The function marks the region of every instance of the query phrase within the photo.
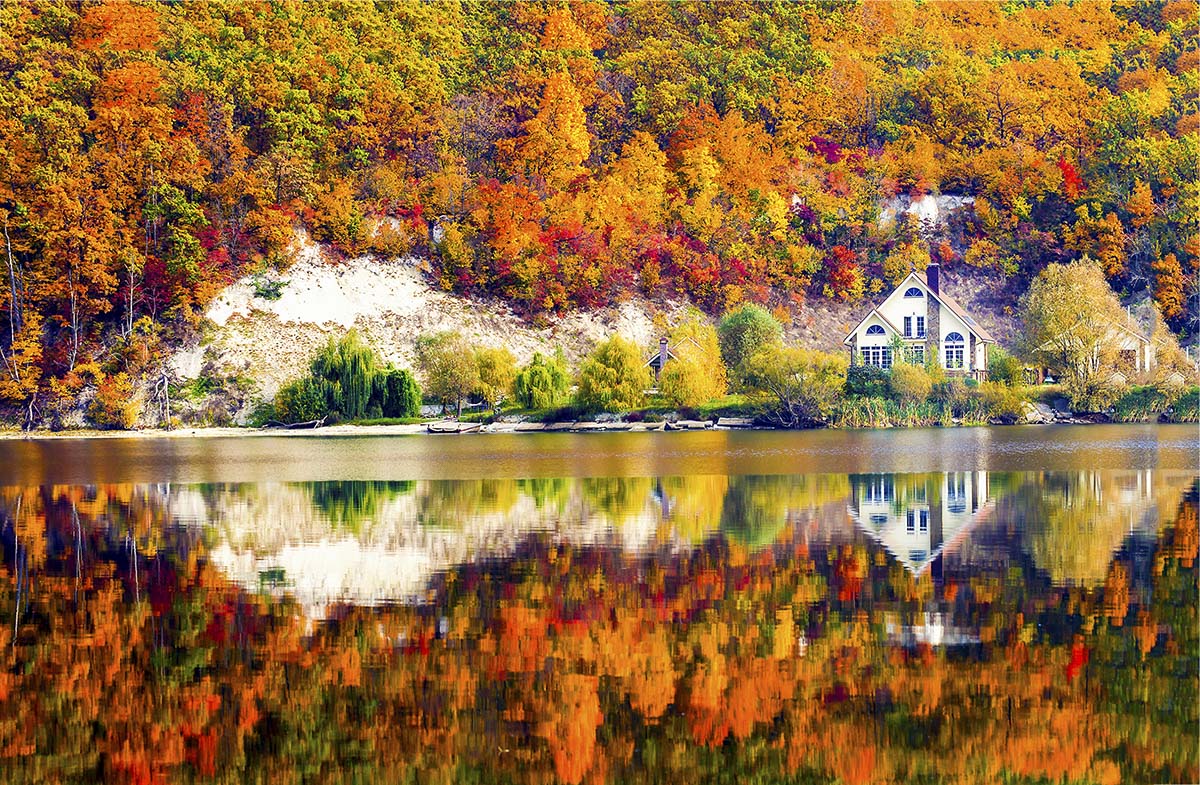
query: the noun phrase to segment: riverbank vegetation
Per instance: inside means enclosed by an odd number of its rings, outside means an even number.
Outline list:
[[[668,358],[655,379],[651,368],[664,357],[616,335],[602,340],[574,371],[559,352],[553,357],[537,354],[521,367],[506,349],[473,347],[458,332],[423,336],[417,340],[417,363],[422,387],[410,372],[384,366],[352,331],[339,342],[331,341],[312,361],[310,374],[283,387],[271,407],[258,413],[257,421],[372,421],[415,418],[422,400],[462,418],[490,420],[499,417],[548,421],[571,421],[601,417],[637,421],[738,416],[769,427],[918,427],[1049,421],[1056,415],[1046,402],[1069,406],[1079,398],[1077,381],[1069,378],[1054,386],[1025,384],[1024,368],[1014,356],[995,346],[989,355],[996,368],[986,381],[948,374],[932,355],[919,364],[900,351],[890,369],[846,361],[847,357],[784,344],[779,323],[759,306],[748,305],[727,314],[715,327],[691,315],[670,333]],[[1196,390],[1159,371],[1159,383],[1129,387],[1114,380],[1111,356],[1093,368],[1088,389],[1109,401],[1100,418],[1126,422],[1151,420],[1196,421]]]
[[[299,228],[339,255],[418,256],[437,284],[470,297],[499,298],[533,321],[638,295],[654,300],[684,296],[714,317],[747,301],[786,311],[827,298],[864,299],[928,259],[1010,275],[1017,291],[1048,264],[1090,254],[1120,295],[1152,295],[1172,331],[1194,331],[1200,240],[1195,162],[1200,142],[1196,4],[1183,0],[1155,3],[569,3],[73,3],[24,0],[0,5],[0,62],[8,87],[0,97],[0,256],[0,404],[4,418],[31,426],[54,423],[62,410],[85,411],[95,396],[137,399],[170,422],[170,353],[221,288],[245,274],[259,273],[266,297]],[[951,195],[961,209],[931,227],[904,211],[918,199]]]

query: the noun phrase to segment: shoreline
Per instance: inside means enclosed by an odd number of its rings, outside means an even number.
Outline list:
[[[670,433],[708,431],[808,431],[815,430],[848,431],[885,430],[904,431],[920,429],[1003,428],[1018,426],[1079,425],[1131,425],[1164,424],[1156,422],[1119,422],[1073,418],[1064,421],[1020,423],[993,423],[941,426],[875,426],[856,428],[783,428],[753,425],[720,425],[704,421],[681,421],[681,425],[666,427],[668,423],[600,423],[596,422],[528,423],[494,423],[487,425],[443,420],[416,424],[370,425],[340,424],[307,429],[259,428],[227,426],[195,427],[171,429],[28,431],[0,429],[0,441],[112,440],[117,439],[145,440],[279,437],[298,438],[362,436],[431,436],[491,434],[598,433]],[[431,430],[430,425],[441,425],[443,430]]]

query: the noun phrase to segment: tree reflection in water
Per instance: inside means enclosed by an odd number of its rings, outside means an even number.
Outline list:
[[[6,782],[670,782],[725,781],[1136,782],[1197,780],[1197,488],[1194,478],[1145,473],[972,474],[822,475],[346,485],[6,487],[0,490],[3,514],[0,648],[8,663],[0,677],[0,777]],[[313,576],[270,572],[280,555],[304,547],[331,554],[351,540],[366,553],[401,556],[423,576],[419,591],[389,596],[380,581],[322,597]],[[244,553],[269,576],[223,574],[217,555]]]

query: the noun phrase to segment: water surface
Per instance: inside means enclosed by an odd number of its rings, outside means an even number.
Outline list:
[[[958,428],[801,431],[722,431],[627,433],[554,433],[391,436],[44,439],[0,441],[0,483],[185,482],[460,479],[583,476],[648,476],[660,474],[801,474],[809,472],[999,470],[1043,470],[1153,468],[1197,469],[1197,426],[1181,425],[1082,425]]]
[[[750,433],[568,435],[391,439],[103,440],[0,445],[5,461],[35,454],[42,463],[5,464],[0,488],[0,652],[0,782],[1036,782],[1188,782],[1198,780],[1197,440],[1194,428],[1125,427],[804,434]],[[271,448],[294,450],[297,462],[284,462]]]

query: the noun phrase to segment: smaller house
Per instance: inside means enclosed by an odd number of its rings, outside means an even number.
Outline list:
[[[987,376],[987,346],[996,341],[956,301],[940,289],[940,267],[936,262],[929,265],[926,273],[910,272],[884,301],[871,309],[849,333],[842,343],[849,347],[851,364],[890,368],[895,360],[892,355],[898,339],[910,362],[921,364],[929,357],[935,357],[949,375],[969,376],[982,380]]]
[[[1110,383],[1122,386],[1153,370],[1157,363],[1157,349],[1150,337],[1141,329],[1127,312],[1122,319],[1101,326],[1101,330],[1096,330],[1097,324],[1089,316],[1081,315],[1072,327],[1038,347],[1038,351],[1047,351],[1054,347],[1070,346],[1073,340],[1075,348],[1086,349],[1090,346],[1094,356],[1100,353],[1102,343],[1105,348],[1116,352],[1117,358],[1116,366],[1109,378]],[[1045,369],[1037,369],[1038,381],[1050,381]],[[1097,335],[1101,336],[1097,342]]]
[[[703,352],[702,348],[694,339],[687,337],[670,346],[667,337],[662,337],[659,342],[658,350],[649,356],[645,364],[650,368],[653,374],[655,387],[657,388],[661,371],[668,361],[676,358],[677,351],[683,346],[689,344]]]

